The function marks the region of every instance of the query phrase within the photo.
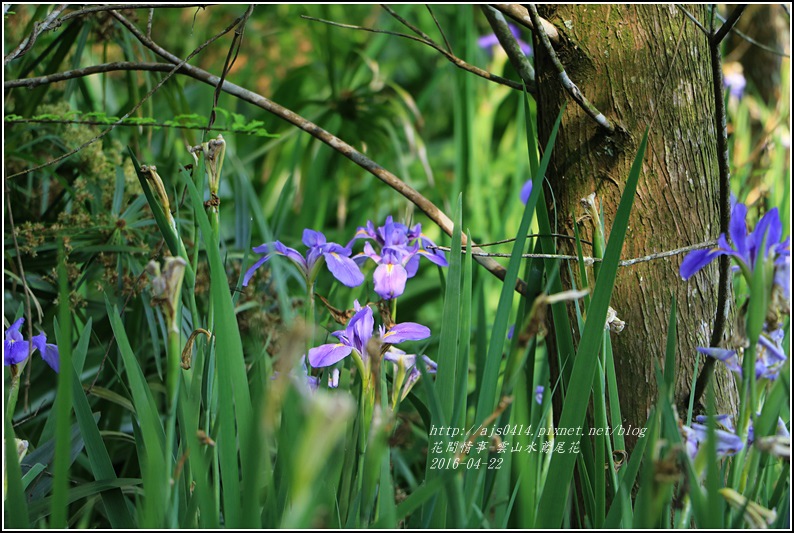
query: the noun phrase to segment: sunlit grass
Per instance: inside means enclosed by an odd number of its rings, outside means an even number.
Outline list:
[[[609,330],[604,328],[648,135],[641,142],[615,218],[604,222],[603,260],[597,269],[552,258],[522,259],[523,252],[557,254],[543,186],[560,119],[545,146],[538,144],[536,103],[530,96],[457,71],[425,67],[434,56],[415,43],[401,43],[396,58],[391,36],[351,42],[323,25],[310,33],[315,55],[281,78],[264,69],[275,100],[324,125],[397,173],[451,215],[455,226],[450,239],[392,190],[310,136],[264,122],[276,138],[260,139],[224,133],[227,149],[216,206],[206,186],[204,159],[195,161],[184,148],[202,141],[199,132],[130,128],[112,133],[107,144],[81,155],[80,164],[8,183],[20,249],[6,239],[5,306],[8,323],[28,313],[18,260],[23,260],[35,324],[57,338],[62,366],[58,377],[35,356],[13,376],[7,369],[5,433],[28,441],[30,449],[19,462],[14,440],[7,439],[6,524],[11,527],[218,528],[528,528],[735,527],[784,525],[790,488],[787,463],[769,452],[779,441],[763,441],[726,458],[719,455],[717,423],[710,419],[698,458],[689,458],[681,427],[693,417],[674,406],[677,301],[665,301],[668,340],[664,367],[655,374],[659,393],[635,448],[626,456],[623,434],[568,437],[565,428],[618,427],[621,416]],[[309,278],[281,256],[270,258],[242,288],[243,273],[261,257],[251,246],[278,241],[300,250],[303,229],[322,231],[329,240],[362,252],[365,240],[350,241],[369,220],[377,228],[390,215],[449,249],[447,268],[422,260],[397,302],[378,302],[373,261],[360,263],[366,282],[353,289],[340,284],[324,265]],[[750,228],[770,209],[779,208],[787,236],[790,212],[789,84],[773,108],[752,94],[728,99],[733,193],[750,207]],[[430,327],[431,338],[406,343],[405,349],[438,363],[437,373],[417,358],[418,381],[403,399],[393,386],[405,377],[372,346],[366,346],[371,368],[350,356],[326,368],[303,369],[307,349],[338,341],[331,334],[353,315],[354,301],[373,305],[374,325],[414,322]],[[744,386],[734,422],[744,432],[752,419],[757,436],[772,437],[789,418],[790,371],[787,363],[776,381]],[[135,77],[69,85],[61,100],[72,107],[103,108],[110,117],[160,79],[152,72]],[[65,151],[95,131],[85,126],[42,126],[43,136],[18,124],[7,129],[6,154],[12,165],[38,161],[47,150]],[[171,82],[145,112],[166,117],[208,112],[212,91]],[[475,18],[444,16],[457,52],[499,74],[509,68],[504,56],[489,57],[476,47]],[[735,276],[736,308],[748,301],[748,330],[758,338],[768,306],[761,287],[771,280],[758,268],[751,279]],[[478,242],[516,238],[489,251],[509,252],[504,282],[475,265],[470,246],[459,253],[463,235]],[[52,44],[76,67],[98,52],[83,48],[90,34],[76,26]],[[180,257],[186,265],[180,293],[146,265],[165,256]],[[588,280],[587,293],[566,293],[569,268]],[[57,95],[36,91],[23,111],[38,111]],[[223,96],[220,104],[255,121],[265,118]],[[253,79],[258,58],[250,57],[234,76]],[[422,5],[409,11],[430,28],[435,23]],[[526,207],[519,200],[519,190],[531,178],[534,187]],[[323,6],[325,18],[345,18],[342,6]],[[419,58],[407,74],[398,67],[409,53]],[[122,39],[119,53],[136,58],[136,47]],[[518,277],[527,282],[525,299],[513,290]],[[289,43],[306,32],[290,21]],[[552,394],[563,398],[559,420],[552,406]],[[492,438],[490,431],[510,425],[514,431]],[[708,389],[703,402],[714,415],[713,396]],[[549,359],[557,360],[560,376],[551,375]]]

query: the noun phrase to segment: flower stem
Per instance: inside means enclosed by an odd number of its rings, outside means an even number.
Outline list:
[[[167,352],[167,403],[168,407],[166,433],[166,461],[165,478],[166,510],[175,509],[171,501],[175,497],[176,483],[173,483],[174,467],[174,455],[176,416],[179,387],[179,380],[181,356],[180,339],[179,331],[172,328],[168,331]],[[165,526],[170,527],[171,523]]]
[[[314,282],[307,282],[307,293],[308,303],[307,301],[305,320],[308,334],[307,336],[305,360],[307,375],[311,376],[311,365],[309,361],[308,354],[309,351],[313,346],[315,327],[315,313],[314,290],[315,287]]]
[[[6,418],[9,420],[13,420],[13,416],[18,397],[22,373],[29,359],[29,358],[16,365],[9,366],[9,368],[11,375],[11,380],[6,408]]]
[[[401,397],[401,393],[406,374],[405,364],[400,360],[397,365],[397,370],[394,376],[393,382],[392,401],[392,409],[395,413],[398,409]]]

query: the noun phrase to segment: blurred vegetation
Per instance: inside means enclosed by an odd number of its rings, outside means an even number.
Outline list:
[[[438,516],[455,497],[440,488],[450,477],[427,475],[434,493],[443,494],[436,509],[426,503],[404,523],[385,512],[369,517],[365,508],[376,471],[393,467],[393,485],[377,494],[398,504],[424,486],[429,439],[425,430],[435,393],[418,385],[383,440],[372,439],[366,456],[357,457],[339,442],[356,443],[355,408],[347,396],[302,398],[297,389],[269,385],[279,357],[301,352],[307,335],[295,317],[306,314],[305,286],[284,261],[272,260],[242,289],[241,276],[255,259],[251,247],[276,240],[299,249],[303,228],[316,229],[343,246],[370,220],[379,227],[389,214],[407,223],[421,223],[424,232],[442,246],[451,240],[394,190],[308,134],[222,91],[215,105],[212,87],[175,74],[123,124],[68,158],[34,172],[19,174],[75,150],[131,110],[165,75],[157,72],[119,71],[4,92],[4,327],[25,314],[33,328],[61,341],[67,328],[76,342],[75,367],[92,412],[100,414],[96,426],[118,480],[111,488],[98,485],[95,460],[84,448],[84,426],[70,438],[68,524],[50,523],[53,452],[48,449],[56,435],[56,376],[37,356],[24,367],[16,410],[7,414],[16,436],[41,453],[23,465],[22,476],[39,461],[48,467],[28,487],[28,503],[32,526],[117,527],[102,496],[120,488],[138,526],[201,527],[217,525],[267,527],[441,526]],[[390,170],[452,216],[462,192],[463,230],[482,243],[516,236],[525,208],[517,198],[524,182],[533,176],[527,156],[525,121],[534,118],[535,104],[530,97],[527,118],[522,93],[461,71],[432,48],[401,37],[337,27],[304,19],[302,15],[387,31],[411,32],[377,5],[258,5],[246,25],[242,44],[226,79],[267,97],[322,126]],[[206,265],[219,253],[230,290],[255,411],[252,432],[272,430],[257,458],[240,439],[242,465],[267,472],[253,478],[265,503],[243,496],[238,503],[253,516],[191,512],[222,499],[217,456],[208,442],[219,439],[215,417],[219,391],[199,390],[195,417],[206,438],[188,461],[195,483],[211,478],[216,494],[184,487],[176,511],[159,524],[139,498],[152,473],[140,454],[147,436],[118,328],[125,329],[151,401],[166,419],[167,320],[154,304],[146,263],[172,254],[141,187],[130,153],[142,164],[155,165],[167,191],[180,236],[195,266],[195,310],[186,308],[181,322],[182,342],[219,308],[212,284],[219,274]],[[733,192],[751,207],[752,217],[779,206],[786,236],[790,226],[790,60],[781,61],[779,98],[765,102],[751,85],[742,98],[729,99]],[[115,61],[157,62],[156,58],[106,13],[101,11],[67,21],[54,31],[44,32],[29,51],[5,66],[6,82]],[[479,49],[475,40],[491,30],[476,6],[400,5],[393,9],[463,60],[517,81],[501,48]],[[220,241],[213,251],[200,228],[201,211],[179,169],[194,162],[187,150],[220,134],[227,144],[220,197]],[[183,58],[245,11],[240,5],[155,10],[151,25],[152,39]],[[476,370],[464,369],[463,395],[476,405],[493,317],[500,305],[501,283],[476,265],[471,272],[471,331],[461,332],[460,348]],[[521,469],[506,468],[500,478],[490,472],[466,498],[478,514],[448,525],[531,527],[537,517],[513,508]],[[424,263],[399,302],[399,320],[428,324],[434,337],[419,348],[436,358],[450,272]],[[3,20],[5,53],[16,48],[53,6],[14,4]],[[343,311],[373,298],[369,263],[364,287],[344,290],[328,275],[320,275],[315,291]],[[231,44],[231,32],[193,58],[190,63],[220,76]],[[316,346],[339,328],[318,300]],[[363,500],[334,502],[344,492],[323,478],[359,485]],[[548,381],[541,363],[520,378],[528,391]],[[199,361],[223,358],[199,336],[194,347]],[[148,9],[121,11],[141,28],[147,28]],[[504,351],[527,356],[527,340],[515,338]],[[204,369],[205,389],[217,381],[210,363]],[[763,501],[781,500],[770,482]],[[202,131],[216,107],[215,131]],[[523,311],[508,303],[510,323]],[[359,480],[344,477],[350,470],[364,471]],[[530,346],[544,359],[545,342]],[[197,184],[203,184],[203,167],[194,168]],[[307,502],[322,502],[314,512],[300,506]],[[342,386],[354,390],[347,371]],[[489,251],[511,252],[510,243]],[[310,445],[327,437],[328,447]],[[295,515],[284,509],[289,499]]]

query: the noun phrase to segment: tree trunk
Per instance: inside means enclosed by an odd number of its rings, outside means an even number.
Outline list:
[[[540,144],[544,145],[563,102],[568,102],[547,175],[554,196],[545,195],[560,232],[574,235],[573,224],[583,213],[579,200],[594,192],[602,207],[607,237],[631,166],[644,131],[655,115],[622,256],[626,260],[715,239],[719,235],[718,172],[712,80],[707,37],[673,5],[562,5],[540,7],[540,13],[558,28],[562,41],[555,48],[569,76],[589,100],[621,130],[609,137],[565,93],[555,70],[541,46],[537,46]],[[624,426],[642,427],[657,394],[655,363],[663,367],[670,307],[674,295],[677,301],[676,404],[684,405],[693,380],[696,347],[708,345],[716,310],[717,262],[685,283],[678,273],[683,254],[620,268],[611,304],[626,325],[621,334],[611,333]],[[724,368],[716,369],[718,406],[727,409],[736,404],[734,381]],[[688,8],[699,20],[706,21],[705,5]]]

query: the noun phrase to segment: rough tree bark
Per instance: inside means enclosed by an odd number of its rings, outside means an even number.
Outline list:
[[[569,75],[589,100],[622,131],[607,137],[575,103],[568,102],[547,175],[553,194],[554,203],[547,191],[550,210],[554,208],[559,231],[573,235],[573,223],[583,213],[579,200],[594,191],[603,208],[607,238],[628,173],[645,129],[656,113],[622,256],[629,259],[714,239],[719,235],[718,173],[712,81],[707,38],[673,5],[563,5],[538,7],[541,15],[558,27],[561,41],[555,48]],[[717,262],[686,283],[677,274],[683,255],[620,268],[611,305],[627,324],[623,332],[612,337],[624,425],[643,426],[657,393],[654,363],[663,366],[671,298],[675,296],[678,301],[676,402],[686,406],[685,395],[690,389],[697,346],[707,346],[716,309]],[[567,96],[557,78],[557,72],[540,46],[536,46],[538,77],[541,145],[545,144],[554,121]],[[727,410],[735,403],[734,381],[723,368],[716,369],[718,405]],[[705,22],[705,5],[689,9]]]

